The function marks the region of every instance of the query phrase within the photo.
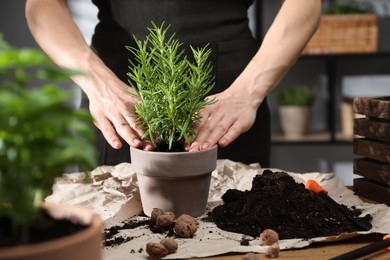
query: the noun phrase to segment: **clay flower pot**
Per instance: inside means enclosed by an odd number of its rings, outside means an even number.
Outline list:
[[[209,192],[211,176],[212,171],[216,169],[217,155],[217,145],[207,150],[196,152],[166,152],[146,151],[130,147],[131,154],[132,166],[137,175],[143,209],[144,213],[149,216],[154,208],[160,208],[164,210],[173,212],[177,215],[186,214],[196,217],[202,215],[205,211]]]
[[[284,134],[287,138],[293,139],[300,138],[307,134],[309,128],[311,113],[311,107],[297,106],[280,106],[279,109],[281,123]]]
[[[49,241],[28,245],[24,245],[4,248],[0,248],[0,259],[15,260],[51,260],[86,260],[100,260],[102,255],[101,245],[103,237],[103,225],[102,221],[98,215],[85,207],[45,203],[44,208],[46,208],[51,216],[55,218],[65,218],[78,221],[83,224],[89,226],[83,230],[74,234]]]

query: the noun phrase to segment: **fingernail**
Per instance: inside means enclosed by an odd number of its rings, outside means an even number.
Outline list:
[[[210,145],[209,141],[208,143],[207,141],[206,143],[202,144],[201,149],[202,150],[208,149]]]
[[[121,148],[120,147],[120,142],[118,140],[114,140],[113,143],[113,147],[117,149]]]
[[[223,146],[226,145],[227,141],[227,140],[228,139],[224,138],[220,140],[219,143],[222,147]]]
[[[189,148],[189,152],[194,152],[199,150],[199,147],[197,146],[191,145]]]
[[[145,152],[146,151],[153,151],[154,149],[154,147],[152,145],[148,144],[144,147]]]
[[[142,142],[141,141],[135,138],[134,137],[133,142],[135,145],[138,145]]]

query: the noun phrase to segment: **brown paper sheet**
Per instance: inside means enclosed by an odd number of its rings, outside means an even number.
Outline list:
[[[102,166],[95,169],[92,173],[94,180],[93,184],[83,184],[81,173],[66,174],[63,178],[59,179],[53,187],[53,194],[46,198],[47,202],[64,203],[74,205],[83,205],[91,208],[99,214],[105,222],[105,226],[121,225],[122,221],[129,219],[130,217],[141,218],[137,216],[142,210],[138,189],[136,175],[129,163],[123,163],[116,166]],[[390,208],[383,204],[370,204],[364,202],[343,185],[342,181],[334,177],[333,173],[297,173],[287,172],[298,182],[304,182],[309,179],[313,179],[322,185],[337,202],[350,206],[355,206],[363,210],[362,215],[371,214],[373,218],[373,228],[369,231],[350,234],[341,234],[336,237],[319,237],[308,240],[298,239],[280,240],[279,245],[281,249],[302,248],[316,242],[332,241],[344,239],[361,234],[376,233],[390,234]],[[248,246],[239,245],[243,235],[220,230],[212,223],[200,221],[200,226],[193,239],[177,239],[180,249],[175,253],[169,255],[163,259],[180,259],[194,257],[205,257],[234,252],[246,253],[248,252],[265,253],[266,247],[259,244],[258,239],[252,240]],[[247,165],[226,160],[218,160],[217,168],[212,174],[212,178],[209,197],[209,208],[221,203],[221,196],[229,189],[249,190],[254,176],[262,173],[263,169],[256,165]],[[116,247],[104,247],[104,260],[125,259],[145,259],[147,255],[144,249],[147,242],[157,242],[164,236],[160,234],[154,234],[146,226],[121,231],[120,236],[129,236],[131,240]]]

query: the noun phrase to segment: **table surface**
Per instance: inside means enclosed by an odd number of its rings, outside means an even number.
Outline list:
[[[374,234],[362,235],[344,240],[340,241],[332,242],[324,242],[311,244],[310,246],[304,248],[291,250],[284,250],[279,253],[279,257],[277,259],[317,260],[324,259],[329,259],[362,247],[383,239],[384,235],[375,233]],[[241,260],[245,254],[226,254],[226,255],[204,258],[194,258],[194,260],[204,259],[211,260]],[[366,256],[365,255],[364,259],[390,259],[390,250],[384,249],[371,254]],[[272,259],[270,258],[266,258],[264,254],[255,254],[258,259]]]

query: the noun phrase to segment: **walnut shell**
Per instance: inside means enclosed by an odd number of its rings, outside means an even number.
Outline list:
[[[269,246],[268,247],[265,254],[266,254],[267,257],[275,258],[278,257],[280,249],[278,243],[275,243]]]
[[[263,245],[271,245],[278,242],[279,240],[279,236],[277,232],[271,229],[265,229],[260,235],[260,244]]]
[[[154,208],[151,213],[150,222],[151,225],[156,225],[157,217],[165,213],[164,212],[162,209],[158,208]]]
[[[199,223],[196,219],[189,215],[185,214],[184,214],[177,218],[175,222],[174,230],[177,236],[184,238],[189,238],[193,236],[196,233]]]
[[[168,227],[174,224],[175,222],[175,214],[172,212],[167,212],[163,214],[158,216],[156,222],[157,227],[161,227],[162,228]]]
[[[159,259],[168,255],[168,249],[163,245],[159,243],[149,242],[146,246],[146,251],[151,257]]]
[[[167,249],[169,253],[173,253],[177,251],[178,247],[178,243],[174,239],[170,238],[163,238],[160,242],[160,244],[164,245],[166,249]]]

